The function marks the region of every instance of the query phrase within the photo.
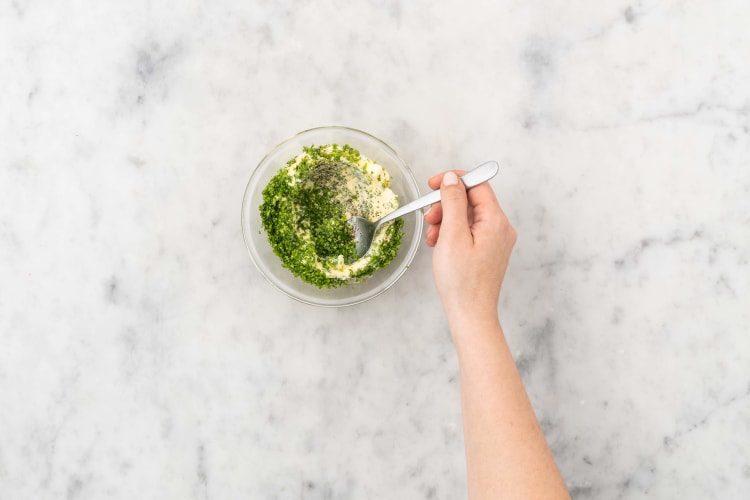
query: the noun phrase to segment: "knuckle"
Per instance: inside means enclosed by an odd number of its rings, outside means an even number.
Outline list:
[[[500,214],[497,218],[497,227],[500,231],[504,233],[508,231],[508,230],[512,228],[508,219],[504,214]]]
[[[508,228],[508,237],[512,244],[515,244],[517,240],[518,234],[517,236],[517,232],[514,227],[509,225]]]
[[[515,228],[511,224],[508,218],[503,213],[498,219],[497,223],[497,227],[500,233],[504,238],[508,240],[513,244],[517,241],[517,233]]]

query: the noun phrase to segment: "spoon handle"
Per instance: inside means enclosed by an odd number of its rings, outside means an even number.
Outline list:
[[[476,167],[469,172],[461,176],[462,181],[467,189],[473,187],[494,177],[499,172],[499,166],[497,162],[493,161],[488,161]],[[378,224],[382,224],[395,219],[404,215],[440,201],[440,190],[437,189],[424,196],[417,199],[392,212],[381,219]]]

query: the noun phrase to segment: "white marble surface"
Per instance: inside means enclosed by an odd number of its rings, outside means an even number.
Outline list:
[[[328,311],[300,305],[272,289],[252,266],[242,242],[239,218],[243,185],[264,153],[286,136],[312,126],[337,123],[366,130],[395,146],[422,183],[433,172],[496,158],[504,168],[493,184],[520,235],[500,304],[501,318],[539,417],[574,498],[747,498],[750,480],[750,2],[739,0],[429,2],[425,1],[215,2],[67,2],[11,0],[0,6],[0,499],[256,499],[463,498],[465,485],[456,359],[430,276],[430,249],[424,248],[397,287],[363,306]]]

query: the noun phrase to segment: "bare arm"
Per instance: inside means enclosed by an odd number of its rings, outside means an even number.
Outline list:
[[[497,313],[500,289],[516,237],[490,186],[485,183],[467,192],[452,172],[434,177],[429,182],[432,188],[441,188],[442,202],[433,206],[425,218],[430,226],[427,233],[427,244],[435,247],[433,258],[433,271],[437,288],[443,303],[459,360],[469,496],[470,500],[499,499],[565,499],[570,498],[534,413],[504,336]]]

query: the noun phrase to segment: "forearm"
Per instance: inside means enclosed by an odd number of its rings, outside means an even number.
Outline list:
[[[569,498],[563,482],[536,418],[506,342],[496,313],[465,315],[448,313],[448,317],[459,359],[469,492],[469,499],[474,500],[509,498]]]

